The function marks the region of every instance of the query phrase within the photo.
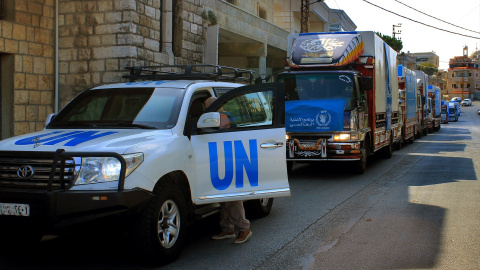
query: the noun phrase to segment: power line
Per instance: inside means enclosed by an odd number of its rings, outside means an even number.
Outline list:
[[[388,12],[403,18],[414,22],[428,27],[453,34],[471,38],[476,39],[480,39],[480,37],[476,37],[462,34],[447,30],[443,29],[430,25],[424,23],[419,21],[417,21],[407,17],[391,11],[377,5],[365,0],[361,0],[369,4]]]
[[[459,26],[456,25],[443,20],[430,15],[425,13],[410,6],[397,0],[394,0],[397,2],[403,5],[420,13],[437,20],[445,23],[459,28],[465,30],[476,33],[480,34],[480,32],[479,32],[472,30]]]

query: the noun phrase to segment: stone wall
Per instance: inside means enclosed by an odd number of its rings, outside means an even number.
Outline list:
[[[124,67],[134,65],[150,65],[154,63],[161,63],[166,61],[166,55],[159,52],[160,32],[160,0],[112,0],[84,1],[60,0],[59,5],[59,83],[61,108],[76,95],[84,89],[97,85],[121,81],[121,76],[126,73]]]
[[[7,11],[11,16],[7,16],[7,20],[0,21],[0,52],[2,56],[2,97],[11,96],[11,100],[2,100],[2,119],[8,121],[2,121],[2,137],[22,134],[41,130],[44,126],[44,122],[48,114],[53,112],[54,90],[54,35],[55,13],[54,0],[15,0]],[[9,62],[8,58],[13,59],[11,68],[13,72],[7,70],[5,64]],[[7,128],[12,128],[12,134],[4,133]],[[3,86],[7,85],[6,90]],[[7,107],[11,107],[11,111]]]
[[[175,60],[176,64],[199,64],[203,63],[203,50],[204,28],[204,20],[201,13],[205,10],[202,6],[201,0],[184,0],[177,2],[176,12],[176,16],[173,28],[174,38],[174,52],[176,57]]]
[[[162,0],[156,0],[60,0],[59,5],[60,14],[59,19],[59,63],[59,83],[61,107],[83,90],[96,85],[125,81],[121,77],[126,73],[124,67],[138,65],[153,65],[173,63],[178,64],[187,64],[202,63],[202,52],[203,20],[201,16],[202,9],[200,0],[177,0],[176,14],[173,25],[174,44],[173,53],[166,50],[173,47],[163,46],[161,39],[162,29],[172,28],[172,22],[161,25],[162,19]],[[175,60],[169,59],[169,55]]]

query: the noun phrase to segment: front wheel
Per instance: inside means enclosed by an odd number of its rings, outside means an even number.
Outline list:
[[[140,257],[150,264],[165,264],[174,260],[179,256],[184,244],[187,227],[187,210],[185,198],[181,192],[175,187],[173,179],[166,179],[162,183],[156,186],[153,192],[153,196],[148,205],[138,216],[134,222],[132,233],[132,240]]]
[[[389,144],[385,147],[382,150],[382,156],[387,159],[391,158],[393,154],[393,135],[390,136]]]
[[[273,204],[273,198],[261,198],[263,199],[259,199],[246,201],[244,203],[245,210],[247,215],[256,218],[261,218],[267,216],[270,212],[272,208]]]
[[[366,149],[362,149],[361,152],[361,156],[360,160],[356,161],[354,161],[354,172],[358,174],[362,174],[365,173],[367,165],[367,151]]]

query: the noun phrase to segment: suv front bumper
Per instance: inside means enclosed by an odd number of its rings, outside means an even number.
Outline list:
[[[22,229],[23,228],[46,233],[52,233],[64,228],[108,217],[133,214],[145,207],[151,197],[151,193],[140,189],[134,190],[116,191],[58,191],[44,192],[46,191],[4,190],[0,190],[0,203],[28,205],[29,209],[29,216],[0,215],[0,228]]]

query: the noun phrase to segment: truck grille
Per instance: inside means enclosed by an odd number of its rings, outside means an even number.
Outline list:
[[[59,162],[55,170],[51,188],[49,188],[49,180],[54,160],[52,152],[50,157],[45,156],[31,157],[20,157],[17,155],[9,157],[2,155],[0,157],[0,188],[18,188],[45,189],[56,190],[62,188],[61,171],[61,163]],[[64,188],[66,189],[70,188],[73,184],[75,172],[75,163],[73,159],[66,159],[63,176]]]

